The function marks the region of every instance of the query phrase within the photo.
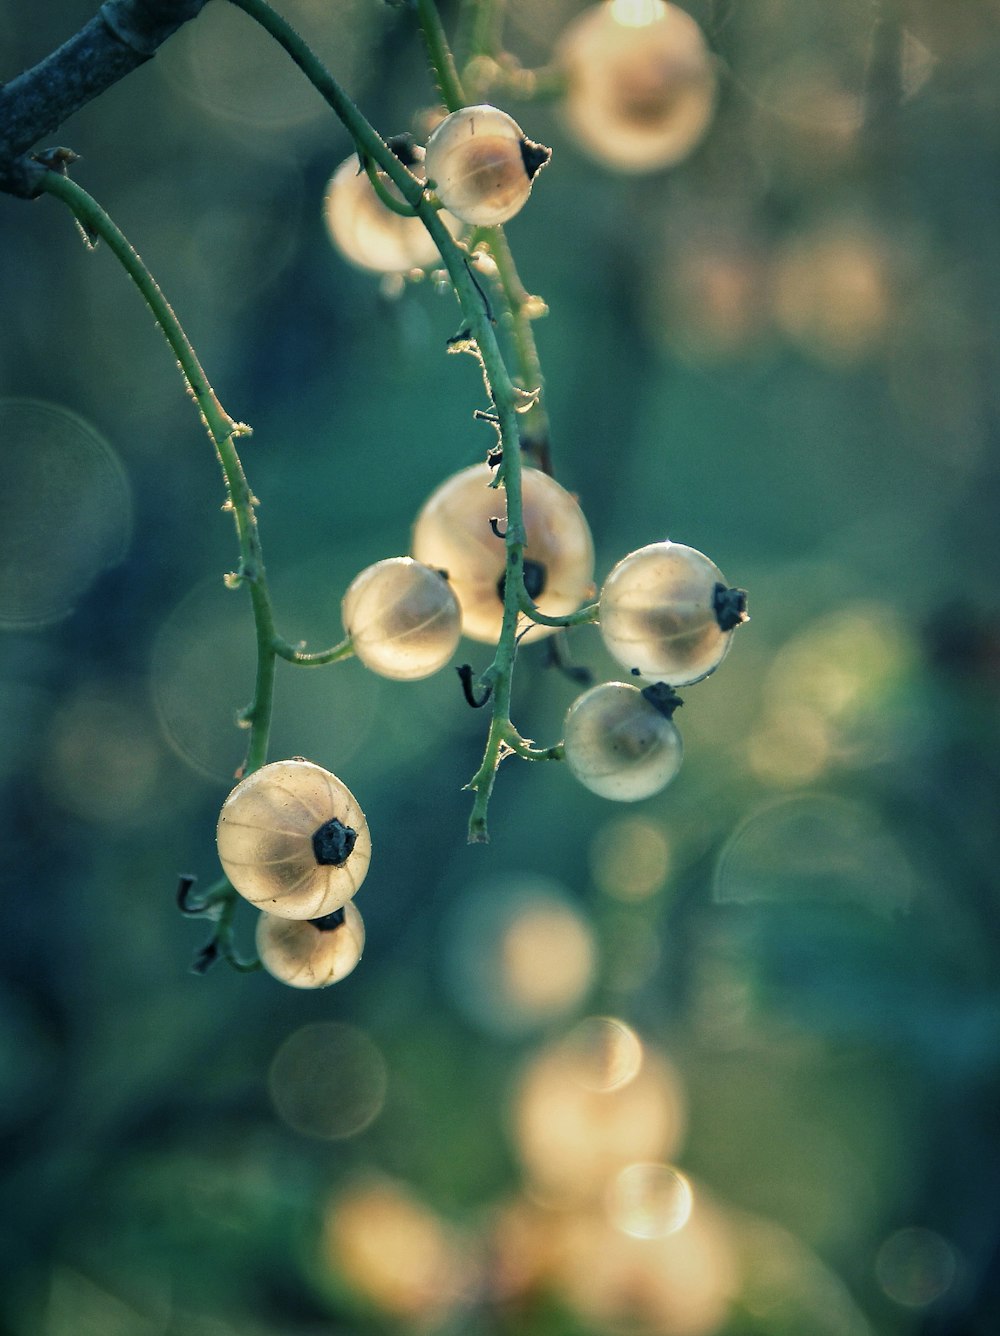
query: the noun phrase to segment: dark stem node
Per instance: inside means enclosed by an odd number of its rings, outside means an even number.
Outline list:
[[[319,865],[339,866],[346,862],[353,851],[357,838],[357,832],[334,817],[323,824],[313,833],[312,842],[315,859]]]

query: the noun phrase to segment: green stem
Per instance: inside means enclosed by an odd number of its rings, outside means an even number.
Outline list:
[[[173,309],[134,248],[103,208],[81,187],[55,170],[44,178],[43,189],[67,205],[87,235],[103,239],[137,287],[178,360],[183,377],[198,406],[221,465],[227,492],[227,504],[233,514],[240,548],[240,566],[232,583],[247,583],[250,593],[257,639],[257,661],[254,697],[240,717],[250,732],[244,768],[248,774],[266,761],[273,699],[274,669],[274,622],[254,510],[255,503],[235,443],[236,436],[248,434],[248,429],[234,421],[223,409]]]
[[[391,211],[403,217],[410,218],[416,217],[416,210],[412,205],[395,197],[382,180],[379,169],[369,157],[364,158],[364,169],[375,192],[382,204]]]
[[[416,0],[416,10],[432,69],[446,108],[450,113],[466,105],[465,95],[455,61],[446,37],[434,0]]]
[[[297,665],[308,666],[319,666],[341,661],[354,656],[353,639],[349,636],[336,645],[323,651],[309,652],[278,637],[274,638],[273,645],[275,653],[287,661]]]
[[[544,404],[544,380],[532,327],[533,318],[545,312],[544,304],[529,294],[522,283],[503,227],[498,226],[483,230],[482,234],[497,267],[497,279],[505,300],[521,386],[525,390],[536,394],[535,400],[523,415],[523,446],[535,459],[543,472],[552,473],[549,419]]]

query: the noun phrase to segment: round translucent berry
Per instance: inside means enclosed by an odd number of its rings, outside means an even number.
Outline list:
[[[358,659],[373,672],[395,680],[415,680],[429,676],[444,666],[451,658],[461,637],[461,609],[444,573],[405,556],[381,560],[361,572],[349,586],[342,603],[342,619]]]
[[[367,821],[354,796],[341,781],[321,767],[301,758],[274,762],[250,774],[235,787],[223,805],[217,827],[217,849],[224,870],[235,889],[250,902],[278,917],[301,920],[316,918],[341,908],[352,898],[367,874],[372,849]]]
[[[700,142],[713,116],[716,84],[713,60],[700,27],[685,11],[662,0],[609,0],[584,10],[562,33],[556,56],[568,79],[563,111],[570,128],[582,148],[607,167],[628,172],[648,172],[673,165],[688,155]]]
[[[256,931],[256,945],[262,966],[279,981],[297,988],[323,988],[338,982],[351,973],[361,958],[365,941],[365,929],[361,915],[353,903],[348,902],[339,910],[318,921],[293,920],[266,913],[261,914]]]
[[[518,124],[506,113],[489,104],[463,108],[448,115],[434,130],[427,142],[425,164],[427,179],[446,208],[464,222],[478,226],[490,226],[503,223],[518,213],[528,199],[535,174],[549,160],[549,150],[526,139]]]
[[[412,548],[414,556],[426,565],[445,570],[461,607],[464,635],[486,643],[495,643],[501,630],[507,554],[504,541],[506,504],[503,488],[490,488],[493,471],[484,462],[454,474],[430,495],[416,519]],[[574,612],[593,592],[594,551],[589,526],[576,500],[549,476],[535,469],[522,469],[522,503],[525,534],[524,585],[540,612],[557,617]],[[551,634],[553,629],[535,624],[526,634],[531,639]]]
[[[595,794],[618,801],[636,801],[657,793],[673,779],[681,765],[683,750],[681,736],[672,721],[634,685],[613,682],[600,684],[583,693],[569,709],[565,723],[564,742],[566,763],[575,777]]]
[[[379,273],[401,273],[430,266],[439,261],[439,251],[420,218],[399,215],[383,203],[376,193],[366,172],[360,170],[357,155],[352,155],[340,165],[329,181],[323,201],[323,215],[331,240],[345,258],[360,268]],[[406,164],[418,179],[424,180],[423,149],[412,148],[413,162]],[[443,211],[440,216],[453,233],[460,231],[461,223]],[[403,198],[385,174],[379,174],[389,192]]]
[[[728,589],[717,566],[701,553],[685,545],[665,541],[643,547],[625,557],[610,572],[600,594],[599,627],[608,650],[619,663],[640,677],[677,686],[698,682],[716,669],[731,646],[732,629],[745,618],[745,596],[741,590]]]

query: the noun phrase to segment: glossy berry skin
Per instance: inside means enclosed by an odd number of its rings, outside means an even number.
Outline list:
[[[429,566],[445,570],[461,607],[464,634],[483,643],[496,643],[501,630],[506,552],[504,541],[493,532],[489,519],[497,516],[500,534],[504,532],[505,496],[502,488],[490,488],[493,471],[484,463],[465,469],[446,480],[426,501],[416,520],[411,548],[415,557]],[[592,594],[594,551],[588,524],[576,500],[549,476],[535,469],[522,470],[522,501],[526,543],[524,553],[526,586],[540,612],[554,616],[572,613]],[[553,628],[534,625],[525,635],[533,640],[552,633]]]
[[[348,902],[336,916],[342,921],[332,926],[319,926],[310,921],[293,920],[266,913],[261,914],[256,929],[257,950],[263,968],[279,981],[296,988],[320,989],[337,983],[351,973],[361,958],[365,941],[365,929],[361,915],[353,903]]]
[[[609,799],[630,802],[649,797],[664,788],[677,774],[683,757],[682,739],[675,725],[632,684],[612,682],[597,685],[582,694],[571,706],[566,718],[564,736],[565,760],[573,775],[592,792]]]
[[[662,0],[608,0],[584,10],[564,31],[555,54],[568,79],[563,112],[580,147],[604,165],[615,170],[638,173],[669,167],[686,157],[701,140],[713,116],[716,82],[712,59],[700,27],[685,11]]]
[[[679,686],[697,682],[715,670],[731,647],[732,630],[722,629],[718,608],[719,591],[727,593],[723,574],[705,555],[688,546],[667,541],[646,546],[624,557],[609,573],[600,595],[599,628],[609,652],[622,665],[643,678]]]
[[[420,218],[402,216],[392,211],[378,197],[366,173],[359,170],[358,157],[353,155],[340,165],[329,181],[323,201],[323,215],[332,243],[349,262],[366,271],[387,274],[406,273],[412,270],[425,268],[439,262],[439,251]],[[455,234],[461,229],[461,224],[443,211],[440,216]],[[423,179],[423,165],[418,160],[409,168],[419,179]],[[387,177],[382,176],[387,188],[398,193]]]
[[[367,874],[372,850],[366,818],[353,795],[341,781],[321,767],[301,758],[267,764],[241,781],[224,802],[217,826],[218,853],[224,870],[236,890],[250,902],[278,917],[301,920],[320,917],[339,909],[351,899]]]
[[[461,607],[445,575],[407,556],[382,560],[361,572],[349,586],[342,603],[342,623],[352,639],[355,654],[368,669],[382,676],[397,680],[415,680],[429,676],[444,666],[451,658],[461,637]]]
[[[436,127],[427,142],[425,162],[427,177],[445,208],[464,222],[478,226],[491,226],[505,222],[518,213],[528,199],[535,173],[548,159],[549,151],[528,141],[518,125],[509,115],[493,106],[479,105],[460,109],[450,114]]]

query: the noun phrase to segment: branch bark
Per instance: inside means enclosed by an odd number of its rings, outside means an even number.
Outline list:
[[[0,191],[31,199],[39,193],[46,168],[27,153],[43,137],[52,133],[71,115],[151,57],[167,38],[201,11],[208,0],[105,0],[97,14],[75,35],[53,53],[0,88]]]

